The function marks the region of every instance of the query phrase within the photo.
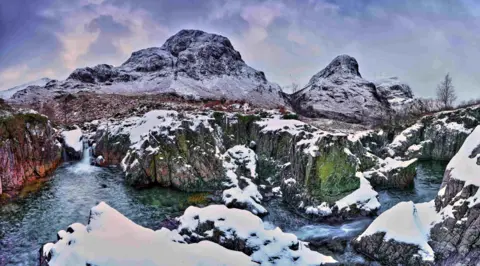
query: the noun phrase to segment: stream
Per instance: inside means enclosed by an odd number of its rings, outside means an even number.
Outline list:
[[[137,224],[150,228],[158,229],[160,221],[168,217],[180,216],[190,204],[192,194],[163,188],[135,189],[124,184],[122,172],[116,168],[101,168],[90,165],[89,149],[81,162],[65,163],[59,167],[48,180],[27,185],[17,199],[0,206],[0,265],[33,265],[37,264],[39,248],[45,243],[55,241],[57,232],[76,222],[87,224],[90,208],[99,202],[104,201]],[[372,219],[362,219],[337,225],[321,224],[314,224],[304,219],[296,217],[283,208],[280,200],[274,200],[265,205],[271,214],[264,218],[267,227],[281,227],[283,231],[294,233],[304,241],[327,242],[337,239],[349,240],[358,235],[371,223]],[[439,188],[445,167],[445,163],[421,162],[418,167],[418,172],[414,187],[410,190],[391,190],[379,191],[379,198],[382,204],[382,212],[401,201],[412,200],[416,202],[428,201],[434,198]],[[342,254],[332,253],[338,260],[346,262],[362,262],[362,258],[350,251],[347,245]]]

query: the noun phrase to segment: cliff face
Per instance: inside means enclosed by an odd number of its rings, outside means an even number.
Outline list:
[[[61,160],[61,148],[55,137],[55,132],[47,118],[41,115],[34,113],[9,113],[0,118],[0,194],[4,193],[13,192],[19,189],[27,182],[44,177],[58,166]]]

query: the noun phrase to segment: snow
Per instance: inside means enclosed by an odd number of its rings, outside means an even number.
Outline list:
[[[44,245],[44,255],[50,252],[52,256],[49,265],[54,266],[101,265],[106,266],[141,265],[196,265],[200,266],[215,265],[255,265],[250,258],[242,253],[228,250],[212,242],[203,241],[197,244],[181,244],[182,237],[175,232],[164,229],[154,231],[135,224],[102,201],[92,209],[88,225],[73,224],[74,233],[63,232],[58,234],[63,238],[57,242]]]
[[[480,187],[480,177],[478,174],[480,167],[477,163],[480,157],[480,153],[475,151],[480,147],[480,126],[477,126],[471,134],[467,138],[455,156],[450,161],[446,168],[446,173],[448,173],[452,179],[460,180],[465,182],[464,187],[471,185],[476,185],[474,186]],[[480,198],[480,189],[475,195],[467,199],[469,203],[469,207],[472,207],[480,202],[478,199]],[[439,192],[439,196],[442,196],[445,192],[445,186]]]
[[[419,122],[401,132],[399,135],[397,135],[389,146],[392,147],[397,148],[395,147],[400,147],[411,137],[419,130],[423,127],[423,124],[422,124]]]
[[[480,167],[477,163],[477,159],[480,157],[480,153],[472,157],[471,158],[472,153],[480,144],[480,126],[477,126],[473,132],[469,136],[465,141],[458,152],[451,160],[447,166],[446,172],[450,171],[451,178],[465,182],[464,186],[473,185],[480,186],[480,178],[478,174]]]
[[[367,211],[372,211],[376,209],[380,208],[380,204],[377,198],[378,193],[374,190],[367,179],[363,175],[361,172],[357,172],[356,175],[360,180],[360,187],[345,197],[339,200],[335,204],[340,211],[345,208],[349,209],[349,206],[356,204],[359,209],[363,209]]]
[[[384,241],[388,241],[392,239],[398,242],[416,245],[420,248],[419,255],[426,261],[434,261],[434,253],[428,242],[430,229],[440,220],[440,216],[436,213],[434,201],[433,200],[429,202],[414,204],[412,201],[399,203],[376,218],[368,228],[356,240],[361,240],[363,237],[372,235],[376,233],[385,232]]]
[[[409,160],[405,161],[399,160],[392,158],[388,157],[384,159],[378,158],[379,162],[376,164],[380,166],[376,169],[369,170],[364,172],[364,176],[368,179],[375,173],[376,173],[380,176],[382,176],[386,179],[388,179],[388,175],[389,173],[398,169],[409,167],[409,166],[417,161],[417,159],[416,158]]]
[[[23,84],[9,89],[1,90],[0,93],[0,98],[2,98],[6,100],[11,99],[13,95],[19,91],[24,89],[30,86],[44,86],[52,79],[47,78],[43,78],[41,79],[40,79]]]
[[[258,189],[257,185],[252,182],[252,179],[257,178],[256,165],[257,167],[257,157],[254,151],[242,145],[238,145],[231,148],[222,156],[223,160],[223,166],[226,172],[226,176],[230,180],[224,184],[228,189],[224,190],[222,194],[222,199],[225,204],[228,205],[235,203],[242,203],[246,205],[249,210],[256,214],[265,214],[269,212],[260,204],[263,198]],[[246,169],[250,172],[250,177],[240,176],[236,175],[236,171],[239,165],[245,165]],[[247,184],[242,188],[240,187],[239,182],[240,180]]]
[[[264,133],[269,132],[287,132],[292,135],[295,135],[303,131],[306,125],[305,123],[297,120],[289,119],[281,119],[280,117],[276,116],[277,117],[263,119],[254,123],[258,124],[263,129],[260,131]]]
[[[83,143],[81,139],[83,134],[81,130],[78,126],[75,130],[64,131],[61,133],[67,147],[71,147],[72,148],[77,152],[81,152],[83,149]]]
[[[278,227],[272,230],[268,230],[260,218],[244,210],[234,209],[229,209],[222,205],[211,205],[204,208],[190,207],[185,211],[184,215],[178,218],[180,225],[178,231],[186,230],[193,233],[197,230],[199,225],[208,221],[213,222],[213,227],[223,233],[225,239],[244,239],[247,247],[251,247],[253,251],[251,255],[252,260],[258,262],[262,265],[319,265],[336,261],[332,258],[318,253],[311,250],[293,234],[285,233]],[[294,250],[289,247],[300,244],[298,250]]]

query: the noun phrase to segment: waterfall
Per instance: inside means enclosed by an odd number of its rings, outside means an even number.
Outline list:
[[[90,165],[91,159],[91,147],[89,147],[88,143],[84,142],[83,144],[82,161],[81,159],[80,164],[86,164]]]
[[[82,159],[78,162],[72,165],[71,166],[70,170],[74,171],[76,173],[84,174],[92,173],[96,171],[99,171],[100,167],[93,166],[91,165],[92,153],[91,147],[89,146],[87,142],[84,142],[83,146]]]
[[[62,158],[64,162],[67,162],[68,160],[68,155],[67,155],[65,147],[62,146]]]

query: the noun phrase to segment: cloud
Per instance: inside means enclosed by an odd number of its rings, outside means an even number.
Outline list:
[[[195,28],[224,35],[229,38],[248,64],[265,72],[269,79],[284,85],[289,84],[293,78],[304,85],[311,76],[322,69],[337,55],[345,53],[357,57],[362,75],[371,80],[386,76],[396,76],[410,84],[416,94],[420,96],[433,96],[436,85],[445,73],[450,72],[461,99],[480,96],[480,91],[476,89],[480,84],[477,63],[480,59],[480,52],[477,48],[480,43],[480,3],[472,0],[451,1],[418,0],[384,1],[346,0],[315,0],[301,1],[279,0],[243,0],[170,1],[164,0],[74,0],[66,2],[54,0],[41,0],[35,1],[20,0],[0,2],[0,84],[12,84],[17,80],[19,84],[35,73],[52,75],[53,78],[65,78],[74,68],[105,63],[116,65],[121,64],[133,51],[152,46],[161,46],[168,37],[183,28]]]

